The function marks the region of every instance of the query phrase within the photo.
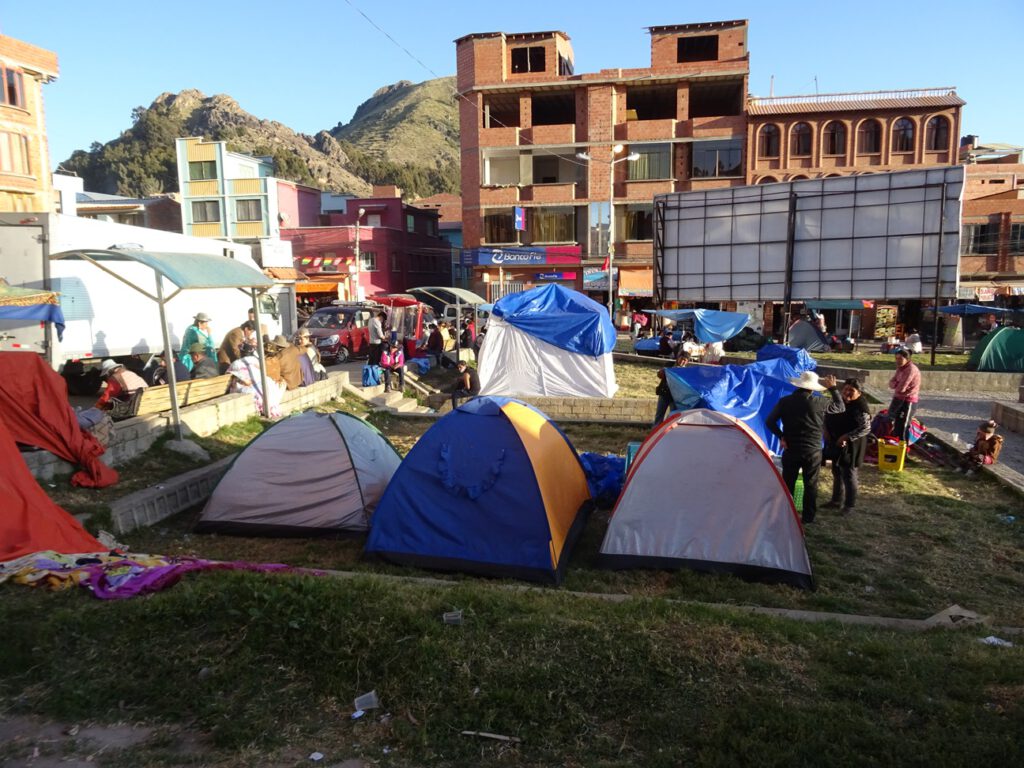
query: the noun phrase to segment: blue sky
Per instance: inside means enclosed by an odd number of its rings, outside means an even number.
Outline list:
[[[129,126],[132,108],[149,103],[162,92],[196,88],[207,94],[228,93],[253,114],[310,134],[349,121],[355,108],[379,87],[402,79],[416,82],[454,72],[454,38],[473,32],[563,30],[572,38],[577,74],[612,67],[649,66],[648,26],[743,18],[750,19],[751,93],[767,96],[772,74],[776,95],[815,93],[826,92],[956,86],[967,103],[962,132],[978,134],[983,141],[1024,144],[1024,111],[1019,92],[1019,32],[1024,24],[1024,4],[1018,0],[980,0],[974,3],[916,0],[807,3],[787,0],[702,4],[665,0],[610,2],[606,0],[521,0],[505,3],[472,0],[371,2],[367,0],[182,0],[169,4],[100,4],[69,0],[51,0],[47,4],[5,2],[0,9],[0,32],[58,52],[62,76],[44,89],[53,164],[96,141],[108,142]],[[362,10],[419,61],[394,44],[359,15]],[[205,13],[209,24],[195,22]]]

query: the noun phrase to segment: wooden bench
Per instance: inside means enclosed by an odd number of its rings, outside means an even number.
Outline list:
[[[165,412],[171,409],[170,389],[168,385],[160,385],[137,390],[129,401],[114,404],[111,414],[113,420],[118,421],[136,416]],[[232,377],[228,374],[216,377],[179,382],[176,385],[178,404],[180,408],[217,398],[226,394]]]

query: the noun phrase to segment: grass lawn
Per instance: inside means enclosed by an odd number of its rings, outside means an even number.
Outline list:
[[[412,569],[363,563],[360,540],[268,539],[191,534],[196,510],[125,536],[134,551],[351,570],[355,579],[204,573],[148,598],[102,604],[79,590],[57,594],[0,586],[0,626],[5,627],[5,652],[0,655],[0,713],[36,715],[68,724],[85,721],[150,723],[159,729],[150,741],[98,765],[304,766],[315,749],[327,755],[326,766],[355,755],[385,766],[928,765],[1022,764],[1024,760],[1024,651],[982,645],[986,629],[914,634],[790,621],[731,612],[699,603],[757,605],[922,618],[956,603],[1006,625],[1024,626],[1024,527],[1000,522],[999,514],[1019,514],[1020,500],[988,480],[972,480],[911,461],[905,473],[889,475],[864,467],[860,510],[852,516],[821,515],[806,537],[819,588],[812,593],[687,572],[605,571],[593,565],[609,516],[603,509],[591,516],[561,589],[505,590],[498,581],[449,574],[450,587],[381,580],[374,574],[429,575]],[[644,438],[646,428],[567,424],[562,427],[578,450],[623,453],[627,442]],[[404,454],[433,422],[374,413],[368,416]],[[160,447],[122,471],[130,488],[165,477],[171,453]],[[257,419],[203,442],[216,456],[231,452],[265,427]],[[384,707],[351,721],[352,698],[375,688]],[[569,590],[639,597],[623,604],[569,594]],[[465,624],[445,627],[439,614],[454,607],[464,610]],[[503,734],[522,742],[502,742],[461,735],[463,729]],[[201,756],[177,750],[182,729],[196,738]],[[48,490],[74,513],[79,500],[60,487]],[[26,756],[10,743],[0,746],[0,761]],[[342,404],[366,412],[360,400]],[[652,367],[630,364],[653,378]]]

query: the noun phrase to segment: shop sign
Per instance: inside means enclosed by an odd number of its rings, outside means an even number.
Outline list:
[[[590,267],[583,270],[584,290],[589,291],[608,291],[608,271],[603,269]],[[616,282],[618,282],[618,268],[613,268],[613,272]]]
[[[975,291],[974,287],[966,286],[959,286],[958,289],[957,299],[972,301],[975,299]]]
[[[581,246],[551,246],[549,247],[500,248],[486,248],[470,249],[471,263],[475,265],[484,266],[517,267],[530,266],[563,265],[579,265],[581,258]]]
[[[976,289],[977,299],[980,302],[990,302],[994,301],[995,295],[995,289],[991,287],[979,287]]]
[[[577,272],[543,272],[541,273],[535,273],[535,279],[539,281],[575,281],[577,276]]]

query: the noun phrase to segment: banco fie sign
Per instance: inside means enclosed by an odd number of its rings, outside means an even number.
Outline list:
[[[581,259],[581,248],[577,246],[553,246],[549,247],[521,248],[480,248],[470,250],[473,265],[482,266],[519,267],[564,264],[579,264]]]

